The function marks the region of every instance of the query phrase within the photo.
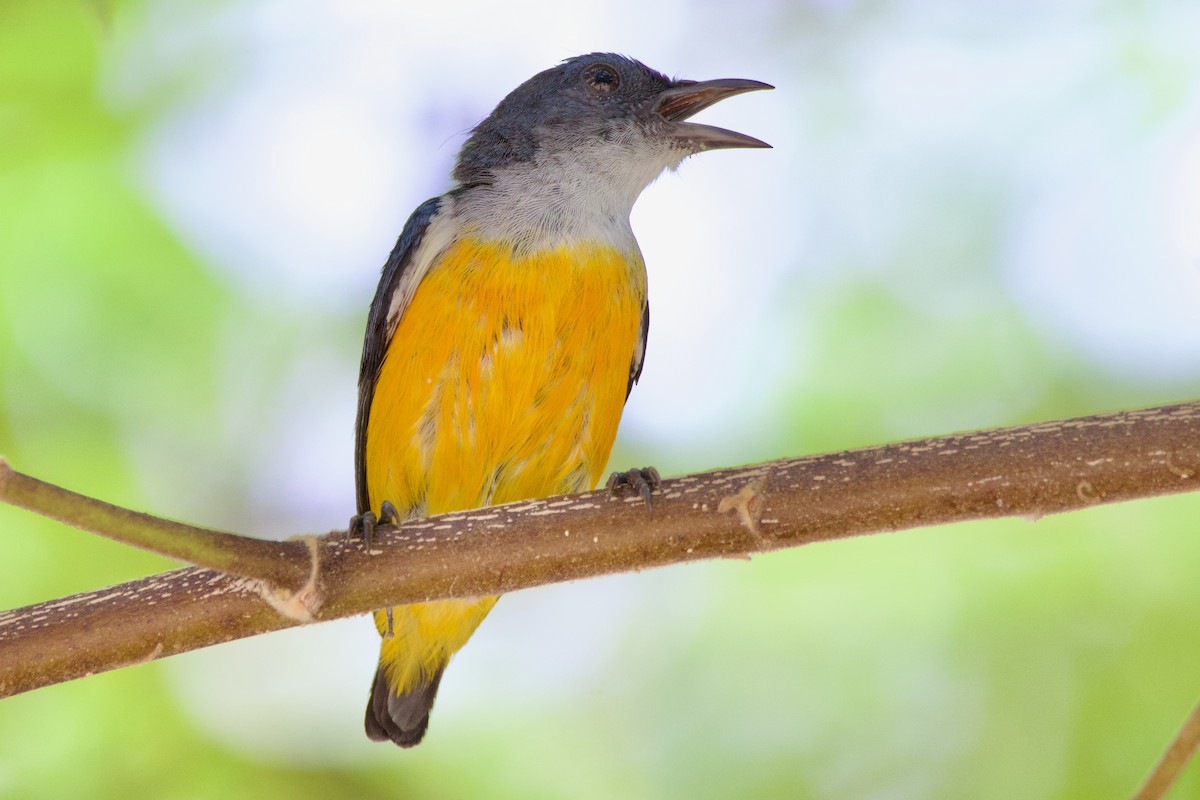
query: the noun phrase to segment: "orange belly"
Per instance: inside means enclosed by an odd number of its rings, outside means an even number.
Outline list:
[[[369,415],[365,453],[367,486],[372,510],[388,499],[408,518],[593,488],[605,468],[626,397],[631,363],[637,347],[646,293],[645,269],[640,255],[594,243],[544,250],[513,259],[511,246],[467,239],[454,244],[426,274],[397,325],[378,378]],[[451,655],[464,644],[496,601],[495,597],[414,604],[393,609],[392,632],[382,643],[380,668],[393,694],[403,695],[434,680]],[[387,615],[381,610],[374,616],[381,635],[389,630]]]
[[[468,240],[457,242],[425,276],[397,326],[376,384],[367,433],[366,480],[373,510],[388,499],[406,516],[420,516],[594,487],[606,464],[626,397],[629,370],[638,339],[646,291],[644,267],[638,253],[627,254],[597,243],[539,251],[515,260],[505,245]]]

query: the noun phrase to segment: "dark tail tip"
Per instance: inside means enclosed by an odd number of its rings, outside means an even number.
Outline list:
[[[412,747],[420,743],[427,729],[430,714],[444,669],[439,669],[429,682],[404,694],[397,695],[389,688],[382,666],[376,672],[365,717],[365,728],[367,736],[373,741],[390,741],[401,747]]]

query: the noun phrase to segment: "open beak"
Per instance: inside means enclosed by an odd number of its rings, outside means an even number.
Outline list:
[[[768,84],[750,79],[717,79],[699,82],[682,80],[662,92],[655,103],[654,110],[665,119],[674,124],[670,137],[699,151],[726,148],[770,148],[769,144],[750,136],[718,127],[689,122],[685,121],[700,111],[726,98],[747,92],[775,88]]]

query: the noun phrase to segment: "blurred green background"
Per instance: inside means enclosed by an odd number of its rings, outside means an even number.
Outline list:
[[[631,398],[613,467],[652,462],[668,473],[1200,397],[1200,7],[1188,2],[947,3],[832,0],[642,5],[631,2],[551,10],[533,1],[440,9],[388,3],[4,0],[0,5],[0,451],[20,469],[98,497],[207,525],[274,537],[341,526],[352,511],[351,435],[359,337],[378,271],[409,210],[441,190],[463,133],[523,78],[573,53],[612,48],[688,77],[755,76],[780,88],[722,105],[705,117],[773,142],[775,151],[705,155],[648,189],[633,219],[650,268],[655,317],[644,379]],[[1200,495],[1183,495],[1042,519],[974,523],[819,545],[739,562],[703,563],[507,596],[448,672],[426,744],[407,752],[367,742],[360,729],[377,643],[366,619],[283,632],[36,691],[0,702],[0,798],[465,797],[1119,798],[1132,793],[1200,693]],[[0,607],[14,607],[145,575],[169,562],[0,507]],[[1193,764],[1171,797],[1200,797],[1200,768]]]

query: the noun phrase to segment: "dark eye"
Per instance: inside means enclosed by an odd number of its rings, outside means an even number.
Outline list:
[[[612,93],[619,87],[619,76],[616,69],[606,64],[597,64],[588,68],[584,75],[586,83],[595,91],[603,94]]]

